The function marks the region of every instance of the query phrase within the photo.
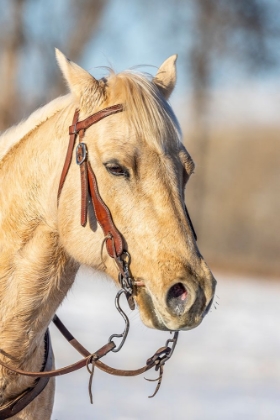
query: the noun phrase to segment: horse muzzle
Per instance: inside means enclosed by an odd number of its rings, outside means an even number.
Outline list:
[[[212,275],[200,282],[198,282],[193,279],[188,279],[178,278],[168,287],[161,293],[155,293],[147,287],[141,289],[137,295],[136,299],[139,307],[141,319],[146,326],[162,330],[188,330],[197,327],[201,322],[210,309],[213,301],[216,285],[216,281]]]

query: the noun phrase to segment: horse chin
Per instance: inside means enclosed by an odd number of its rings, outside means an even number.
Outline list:
[[[141,320],[142,320],[143,324],[149,328],[167,331],[170,330],[164,323],[162,318],[159,313],[156,309],[149,294],[143,291],[141,291],[141,293],[136,298]]]
[[[186,314],[182,316],[175,317],[170,315],[167,310],[161,310],[155,305],[151,296],[147,291],[141,290],[136,299],[140,314],[141,319],[145,326],[149,328],[161,330],[165,331],[169,331],[190,330],[197,327],[201,323],[209,308],[204,313],[198,314],[191,310]]]

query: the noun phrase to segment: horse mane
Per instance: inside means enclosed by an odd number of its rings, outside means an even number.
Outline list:
[[[68,105],[73,101],[73,96],[70,92],[69,94],[59,97],[53,100],[47,104],[41,107],[32,113],[29,117],[18,124],[7,129],[0,137],[0,161],[7,154],[12,147],[16,144],[31,131],[40,125],[59,111],[64,108]]]

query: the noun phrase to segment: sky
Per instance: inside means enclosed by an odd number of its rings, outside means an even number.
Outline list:
[[[169,29],[174,21],[174,16],[171,12],[170,6],[160,8],[156,11],[152,3],[147,7],[143,7],[143,3],[139,2],[130,2],[123,0],[118,0],[114,2],[111,1],[104,14],[100,29],[95,38],[89,45],[86,51],[85,55],[91,55],[91,60],[101,62],[108,59],[115,66],[118,71],[140,64],[151,64],[158,65],[169,56],[176,53],[179,53],[183,46],[178,45],[175,31],[171,37]]]
[[[175,53],[179,55],[178,64],[178,89],[186,89],[190,83],[188,59],[187,55],[194,35],[192,26],[193,1],[186,2],[182,1],[173,2],[166,0],[146,2],[122,0],[110,0],[102,19],[97,35],[85,50],[84,61],[90,68],[102,64],[111,64],[118,71],[140,64],[151,64],[157,66],[169,56]],[[225,62],[217,66],[217,76],[214,83],[218,86],[236,83],[240,79],[255,78],[260,83],[268,83],[272,80],[279,80],[280,76],[279,68],[259,74],[256,70],[247,74],[243,72],[242,63],[235,61]],[[278,44],[274,45],[275,54],[279,55]]]

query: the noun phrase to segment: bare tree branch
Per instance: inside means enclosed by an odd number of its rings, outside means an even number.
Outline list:
[[[10,6],[11,10],[11,15],[12,27],[10,29],[9,33],[1,37],[1,47],[2,51],[0,65],[0,72],[2,84],[0,99],[0,129],[7,127],[13,120],[17,110],[17,78],[19,67],[20,51],[24,43],[23,17],[23,13],[26,0],[19,0],[16,2],[11,2]]]
[[[0,97],[0,130],[5,129],[40,105],[61,94],[64,90],[63,80],[57,68],[54,56],[54,46],[58,47],[73,60],[79,61],[87,44],[96,32],[103,12],[107,4],[107,0],[70,0],[65,3],[63,14],[58,8],[48,8],[44,2],[31,2],[27,0],[13,0],[7,3],[9,9],[7,15],[8,22],[0,26],[0,43],[1,47],[0,66],[0,81],[2,93]],[[20,85],[20,78],[22,66],[28,55],[33,56],[37,56],[36,67],[40,73],[44,74],[45,86],[30,89],[27,96]],[[42,13],[37,13],[37,17],[43,21],[36,21],[35,29],[32,24],[28,25],[28,19],[34,19],[30,14],[26,16],[26,5],[36,8]],[[42,24],[43,30],[39,30]]]

